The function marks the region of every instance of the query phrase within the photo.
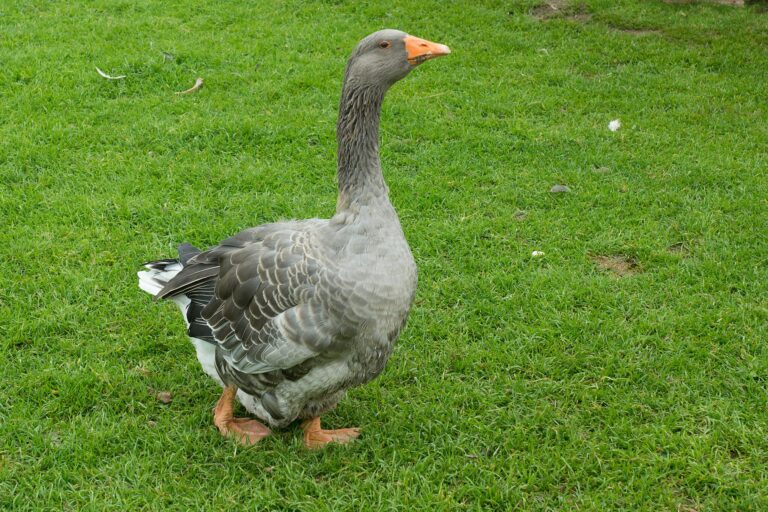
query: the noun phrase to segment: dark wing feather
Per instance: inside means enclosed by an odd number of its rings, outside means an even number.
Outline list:
[[[187,294],[218,275],[220,269],[215,265],[210,264],[206,265],[188,265],[165,285],[161,291],[155,297],[159,299],[164,299],[176,295]],[[183,272],[189,269],[191,269],[187,272]]]
[[[190,300],[190,304],[187,310],[188,334],[192,337],[215,343],[211,328],[202,316],[202,312],[205,307],[214,297],[214,282],[211,280],[204,282],[199,286],[188,291],[186,295]]]
[[[215,247],[204,252],[200,252],[189,244],[182,244],[179,248],[179,259],[170,261],[180,261],[184,266],[182,270],[164,286],[156,296],[157,299],[163,299],[177,295],[184,294],[188,295],[211,281],[215,281],[219,274],[221,258],[239,248],[258,243],[262,240],[262,235],[276,225],[266,225],[242,231],[236,235],[225,240]]]
[[[305,225],[273,224],[247,230],[224,241],[218,246],[190,258],[184,268],[157,295],[162,298],[184,293],[191,299],[199,325],[190,324],[190,336],[193,332],[218,343],[220,356],[236,370],[244,373],[257,374],[296,367],[326,350],[335,340],[334,323],[327,316],[327,311],[313,299],[324,268],[313,255],[312,236]],[[205,298],[204,308],[198,307]]]

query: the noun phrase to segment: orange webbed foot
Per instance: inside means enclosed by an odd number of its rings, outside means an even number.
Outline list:
[[[243,445],[254,445],[271,433],[270,429],[256,420],[245,418],[233,418],[231,421],[223,425],[217,425],[222,435],[233,438]]]
[[[332,430],[325,430],[321,428],[320,422],[320,418],[316,417],[303,422],[301,426],[304,432],[303,441],[306,448],[313,450],[322,448],[330,443],[346,444],[359,437],[360,433],[360,428],[347,428]]]
[[[224,437],[231,437],[240,443],[246,445],[254,445],[271,433],[270,429],[261,423],[255,420],[247,418],[233,418],[233,402],[238,388],[232,386],[224,389],[223,393],[214,409],[214,423]]]

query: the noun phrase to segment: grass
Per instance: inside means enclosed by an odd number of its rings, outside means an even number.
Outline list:
[[[0,508],[19,510],[456,510],[768,510],[768,295],[766,70],[768,66],[768,16],[757,7],[735,8],[706,4],[589,0],[538,21],[530,12],[537,2],[252,2],[13,2],[0,5],[0,261],[3,277],[0,298]],[[452,46],[452,56],[424,65],[391,91],[384,107],[382,157],[390,189],[420,268],[420,288],[410,321],[383,376],[351,394],[325,421],[331,427],[362,425],[365,436],[356,444],[313,453],[301,450],[298,430],[289,430],[248,449],[221,438],[210,422],[218,387],[202,374],[172,304],[154,304],[136,286],[135,272],[142,261],[172,255],[178,242],[211,245],[245,227],[281,218],[328,217],[335,207],[334,124],[343,65],[356,40],[382,27],[395,27]],[[197,95],[174,96],[200,75],[207,83]],[[129,78],[112,83],[99,77],[93,66]],[[158,389],[173,393],[170,405],[155,400]],[[549,194],[553,184],[566,184],[572,193]],[[617,117],[624,125],[617,133],[606,128]]]

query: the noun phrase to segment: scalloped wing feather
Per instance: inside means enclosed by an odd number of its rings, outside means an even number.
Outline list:
[[[311,229],[321,220],[299,223],[270,224],[246,230],[224,241],[218,246],[192,257],[182,271],[170,281],[156,296],[163,298],[202,289],[213,290],[211,297],[199,315],[211,330],[213,339],[218,345],[224,359],[238,371],[254,374],[292,368],[316,356],[329,346],[338,332],[324,309],[312,300],[322,281],[321,276],[326,270],[313,255],[315,251]]]

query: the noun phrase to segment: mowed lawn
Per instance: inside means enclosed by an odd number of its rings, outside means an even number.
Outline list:
[[[4,2],[0,12],[0,508],[24,510],[640,510],[657,511],[768,510],[768,15],[762,8],[641,1],[594,0],[536,8],[536,1],[416,2],[141,2],[103,0],[88,2]],[[409,323],[382,377],[350,394],[324,421],[330,427],[362,426],[360,442],[313,453],[302,449],[297,427],[281,433],[246,449],[218,435],[210,415],[220,389],[201,372],[174,305],[154,302],[137,288],[135,273],[144,260],[173,256],[178,242],[210,246],[246,227],[284,218],[329,217],[335,208],[335,118],[345,59],[361,37],[386,26],[450,45],[453,55],[423,65],[389,92],[382,115],[382,161],[390,191],[420,269],[420,286]],[[199,76],[206,81],[199,93],[177,96]],[[112,82],[97,75],[95,67],[127,78]],[[556,184],[569,186],[568,193],[549,193]],[[158,401],[157,392],[170,392],[171,403]],[[623,124],[617,133],[607,128],[614,118]]]

